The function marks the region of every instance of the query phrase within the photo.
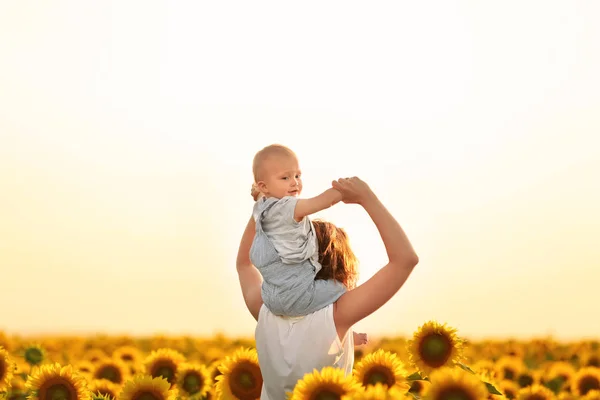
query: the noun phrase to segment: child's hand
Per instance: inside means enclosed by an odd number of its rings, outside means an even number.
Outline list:
[[[357,346],[368,344],[368,337],[366,333],[359,333],[353,332],[354,340],[354,345]]]

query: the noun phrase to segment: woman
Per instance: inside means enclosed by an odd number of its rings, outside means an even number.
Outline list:
[[[317,278],[336,279],[347,286],[349,290],[333,304],[304,317],[288,318],[276,316],[262,305],[261,292],[261,273],[250,263],[249,254],[255,231],[254,219],[250,219],[242,237],[237,258],[237,269],[244,299],[249,311],[258,322],[255,335],[260,366],[264,382],[260,399],[280,400],[286,398],[286,392],[291,392],[299,379],[314,369],[319,370],[326,366],[335,366],[343,369],[348,376],[352,371],[354,356],[351,329],[354,324],[373,313],[389,300],[400,289],[418,262],[418,257],[401,227],[364,181],[354,177],[341,179],[332,182],[332,187],[342,193],[342,201],[347,204],[358,204],[362,206],[376,225],[385,246],[389,262],[365,283],[353,288],[356,277],[356,261],[347,243],[347,239],[341,230],[331,228],[329,233],[340,234],[341,238],[326,235],[328,225],[315,225],[319,239],[319,257],[323,262],[323,273]]]

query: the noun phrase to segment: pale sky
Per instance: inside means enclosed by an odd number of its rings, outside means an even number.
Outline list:
[[[404,227],[421,261],[396,298],[354,328],[372,334],[409,334],[430,318],[450,324],[466,337],[524,337],[552,335],[560,340],[599,335],[598,302],[600,255],[600,1],[420,2],[220,2],[74,1],[0,3],[0,330],[18,334],[78,332],[253,335],[255,323],[243,304],[234,263],[241,234],[251,213],[251,162],[255,152],[272,142],[288,145],[300,156],[306,198],[327,189],[332,179],[356,175],[367,181]],[[375,225],[358,206],[340,204],[317,215],[346,228],[361,263],[361,283],[387,262]]]

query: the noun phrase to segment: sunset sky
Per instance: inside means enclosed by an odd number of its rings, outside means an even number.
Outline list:
[[[410,333],[431,318],[458,328],[459,334],[470,338],[552,336],[560,339],[599,336],[600,226],[600,1],[424,2],[210,2],[74,1],[2,2],[0,10],[0,330],[17,334],[50,333],[207,334],[253,335],[255,323],[243,304],[235,269],[236,250],[253,205],[251,163],[255,152],[272,142],[286,144],[298,154],[304,178],[304,198],[326,190],[333,179],[356,175],[367,181],[405,229],[421,261],[397,296],[354,328],[373,335]],[[340,204],[317,215],[345,228],[361,263],[361,283],[386,263],[385,251],[374,225],[359,206]]]

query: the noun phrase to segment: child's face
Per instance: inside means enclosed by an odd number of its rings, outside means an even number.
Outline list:
[[[271,197],[282,198],[288,196],[299,196],[302,190],[302,186],[301,173],[297,158],[290,156],[277,156],[265,160],[264,167],[264,179],[258,182],[259,190],[267,197]]]

